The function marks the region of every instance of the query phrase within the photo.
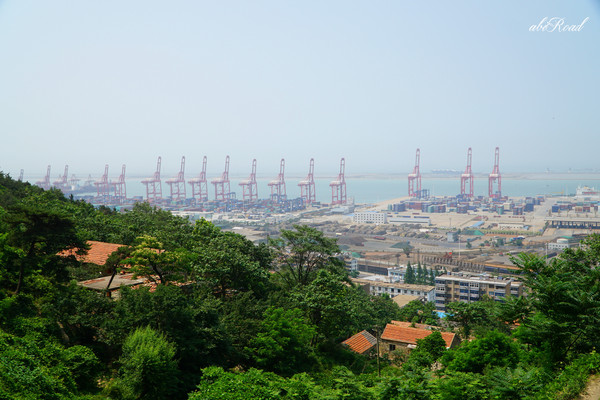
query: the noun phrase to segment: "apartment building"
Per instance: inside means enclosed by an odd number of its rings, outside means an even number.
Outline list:
[[[364,290],[373,295],[381,295],[385,293],[392,297],[400,294],[416,296],[424,298],[427,302],[433,302],[435,299],[435,287],[428,285],[407,284],[395,282],[388,282],[365,279],[357,278],[350,279],[355,283],[360,285]]]
[[[469,303],[481,300],[485,296],[498,301],[503,301],[510,296],[523,296],[523,283],[510,278],[494,277],[487,274],[475,274],[463,272],[442,275],[435,278],[435,302],[437,311],[446,311],[446,305],[451,302],[455,302],[460,301]]]

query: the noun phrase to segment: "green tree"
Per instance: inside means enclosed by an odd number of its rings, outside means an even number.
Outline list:
[[[527,254],[522,254],[512,261],[521,269],[525,285],[530,291],[528,298],[532,312],[531,317],[525,317],[518,331],[519,339],[538,348],[547,347],[552,361],[561,361],[567,358],[570,352],[587,353],[600,346],[600,300],[597,295],[600,291],[600,269],[596,267],[600,258],[597,251],[600,246],[600,235],[591,235],[584,243],[584,247],[575,251],[568,249],[549,263],[540,257]]]
[[[275,261],[278,273],[288,287],[305,286],[315,279],[318,271],[324,269],[342,276],[347,276],[343,263],[336,257],[340,251],[335,240],[325,237],[322,232],[308,226],[294,225],[294,230],[282,230],[280,239],[271,239],[270,244],[275,254]]]
[[[384,381],[381,391],[381,399],[400,400],[430,400],[432,394],[430,385],[431,373],[426,368],[419,368],[415,369],[406,369],[403,374]]]
[[[514,368],[520,359],[521,350],[518,344],[510,337],[504,334],[494,330],[488,332],[482,337],[464,344],[458,348],[447,352],[442,359],[443,364],[447,366],[447,369],[452,371],[482,373],[486,367],[507,367]]]
[[[235,293],[251,291],[257,296],[262,296],[266,294],[269,284],[269,277],[270,257],[269,250],[263,246],[257,246],[242,236],[237,234],[219,232],[210,239],[206,240],[194,249],[194,270],[199,279],[209,282],[213,287],[214,292],[222,298]]]
[[[21,292],[25,279],[32,275],[39,275],[60,282],[68,280],[67,265],[78,263],[73,256],[59,256],[58,254],[67,250],[76,250],[81,253],[85,251],[86,245],[77,234],[74,223],[58,206],[51,193],[47,195],[33,197],[11,208],[9,212],[3,215],[3,220],[9,228],[8,245],[21,250],[17,254],[13,253],[10,260],[14,265],[8,265],[7,269],[16,271],[16,283],[14,293],[17,294]]]
[[[446,343],[443,338],[439,331],[435,331],[422,339],[417,339],[417,347],[416,351],[425,353],[431,357],[433,361],[437,360],[443,355],[446,350]]]
[[[435,283],[436,274],[433,268],[429,270],[429,273],[428,284],[433,286]]]
[[[113,281],[116,274],[123,270],[125,265],[124,261],[129,258],[130,258],[134,249],[129,246],[121,246],[114,252],[109,256],[105,263],[105,267],[111,271],[111,277],[107,285],[106,290],[108,291]]]
[[[461,331],[461,336],[465,339],[469,339],[474,330],[477,333],[481,334],[494,329],[505,331],[509,328],[505,322],[499,319],[498,303],[486,297],[479,301],[470,303],[458,302],[449,303],[447,307],[446,319],[451,322],[457,324]]]
[[[366,311],[373,320],[367,327],[370,328],[374,326],[383,327],[392,320],[403,320],[402,315],[402,309],[386,294],[379,296],[363,296],[361,292],[361,295],[356,303],[357,308],[358,307],[366,308]],[[368,304],[372,307],[367,308],[364,306]],[[359,289],[360,293],[363,289]]]
[[[415,284],[416,282],[416,276],[414,270],[411,265],[410,262],[408,262],[404,278],[404,282],[408,284]]]
[[[80,393],[80,389],[89,389],[94,387],[95,379],[99,372],[99,365],[96,356],[85,347],[77,346],[66,349],[57,343],[53,338],[46,335],[40,335],[39,331],[30,330],[28,336],[20,337],[0,331],[0,399],[44,399],[58,400],[75,398]],[[34,317],[29,320],[30,328],[42,322],[38,317]]]
[[[235,372],[225,371],[219,367],[210,367],[202,370],[202,378],[197,390],[189,395],[189,400],[243,400],[250,399],[273,400],[320,398],[311,396],[324,392],[305,374],[299,374],[287,379],[273,373],[252,368],[245,372]]]
[[[231,355],[231,364],[236,365],[251,365],[252,356],[247,350],[250,346],[250,342],[257,336],[263,319],[263,315],[267,307],[266,302],[256,298],[252,292],[245,292],[237,295],[226,301],[222,302],[222,315],[221,320],[224,330],[232,348]]]
[[[547,378],[543,372],[538,368],[524,368],[520,366],[514,369],[508,368],[497,367],[488,371],[485,375],[491,398],[506,399],[522,399],[541,398],[538,395],[544,384],[544,382]],[[558,391],[552,392],[552,398],[558,398],[556,397]]]
[[[400,314],[400,320],[405,321],[418,323],[422,323],[430,325],[437,325],[439,319],[436,312],[434,302],[423,302],[419,300],[413,300],[400,309],[399,316]]]
[[[407,242],[402,248],[402,249],[408,259],[410,256],[411,251],[412,253],[413,248],[414,247]]]
[[[119,377],[116,386],[111,390],[117,389],[124,399],[165,399],[174,393],[177,386],[177,364],[174,359],[176,351],[175,346],[171,343],[161,334],[150,328],[137,328],[126,340],[123,346],[123,353],[120,359]]]
[[[490,399],[489,392],[485,381],[485,377],[479,374],[453,371],[446,372],[444,377],[431,380],[431,386],[433,394],[431,398],[437,400],[485,400]]]
[[[170,251],[182,248],[190,248],[193,230],[193,226],[187,219],[175,216],[169,211],[160,209],[147,203],[136,203],[132,210],[117,215],[118,227],[122,229],[121,238],[115,242],[129,245],[133,244],[138,237],[143,236],[149,236],[153,237],[164,246],[165,250]]]
[[[122,261],[123,264],[128,264],[135,277],[142,276],[153,282],[165,284],[169,281],[185,280],[189,275],[191,268],[191,257],[187,251],[181,249],[170,251],[165,251],[162,243],[155,238],[150,236],[141,236],[136,240],[136,244],[134,248],[130,253],[130,257]]]
[[[316,332],[315,327],[305,319],[301,310],[297,309],[285,310],[281,308],[275,308],[271,307],[265,311],[263,320],[256,338],[251,341],[249,350],[260,367],[285,375],[290,375],[310,369],[314,361],[313,351],[310,345],[312,338]]]
[[[176,345],[177,349],[176,357],[179,362],[179,368],[182,374],[181,390],[189,391],[194,387],[200,369],[212,365],[226,365],[229,358],[229,350],[227,338],[220,320],[220,302],[210,294],[187,293],[179,287],[170,285],[158,285],[153,293],[146,288],[132,289],[127,288],[121,289],[121,297],[112,310],[103,320],[100,339],[106,343],[113,349],[121,346],[128,335],[136,328],[150,327],[165,334],[168,340]]]
[[[425,278],[424,280],[425,273],[422,266],[421,265],[419,261],[416,272],[416,283],[420,284],[424,284],[425,282]]]

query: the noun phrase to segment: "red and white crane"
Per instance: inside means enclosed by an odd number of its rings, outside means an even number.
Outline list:
[[[248,200],[251,201],[258,200],[258,193],[256,177],[256,167],[257,163],[256,159],[253,159],[252,164],[252,168],[251,173],[248,179],[243,181],[239,183],[239,186],[242,186],[243,199],[244,201]]]
[[[146,178],[141,181],[146,187],[146,197],[148,202],[151,203],[161,202],[162,198],[162,186],[160,174],[161,168],[161,158],[159,155],[157,162],[157,168],[155,172],[152,177]]]
[[[44,189],[44,190],[48,190],[51,186],[50,182],[50,178],[51,166],[49,165],[48,164],[46,176],[41,180],[36,182],[36,185]]]
[[[65,165],[65,167],[64,174],[58,178],[59,179],[53,182],[53,186],[54,186],[64,191],[68,189],[68,165]]]
[[[117,204],[125,204],[127,199],[125,178],[126,166],[124,163],[122,166],[122,171],[116,182],[111,181],[111,185],[114,191],[114,199]]]
[[[301,190],[301,197],[304,201],[304,204],[309,205],[316,201],[315,187],[314,176],[314,158],[310,158],[309,172],[306,178],[298,183]]]
[[[467,165],[465,171],[461,176],[461,191],[460,193],[463,198],[474,198],[474,177],[472,171],[472,150],[469,146],[467,157]],[[469,184],[468,193],[467,190],[467,182]]]
[[[337,180],[331,182],[330,186],[332,190],[332,199],[331,204],[333,205],[346,204],[346,193],[345,170],[345,158],[341,158],[340,165],[340,171]]]
[[[230,193],[229,168],[230,158],[227,154],[225,164],[225,170],[220,178],[216,178],[211,181],[215,188],[215,200],[220,201],[225,201],[229,199]]]
[[[495,158],[493,170],[489,175],[488,182],[488,194],[490,198],[502,198],[501,191],[501,175],[499,169],[499,147],[495,147]],[[494,187],[495,182],[497,185],[497,189],[495,192]]]
[[[420,151],[419,147],[416,151],[415,165],[413,171],[413,172],[408,175],[408,196],[411,197],[421,198],[421,185],[420,162]]]
[[[97,193],[98,201],[105,204],[108,203],[110,193],[109,188],[108,173],[109,165],[106,163],[104,173],[99,180],[95,181],[94,184],[97,189]]]
[[[277,179],[270,181],[268,185],[271,189],[271,200],[278,202],[285,200],[287,196],[286,193],[286,188],[284,175],[285,167],[285,161],[283,157],[280,162],[280,171],[278,175]]]
[[[188,182],[192,188],[192,197],[197,199],[200,202],[208,201],[208,194],[206,173],[207,159],[206,155],[203,158],[202,170],[198,177],[193,178],[188,180]]]
[[[169,184],[170,190],[170,194],[171,200],[177,202],[177,203],[184,202],[186,198],[186,191],[184,175],[185,165],[185,156],[182,156],[180,170],[176,177],[170,178],[166,180],[166,183]]]

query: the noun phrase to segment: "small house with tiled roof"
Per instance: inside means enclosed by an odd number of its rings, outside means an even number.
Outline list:
[[[441,327],[431,325],[416,323],[404,321],[400,321],[392,320],[391,323],[392,324],[399,326],[405,327],[420,328],[418,329],[436,330],[441,331]]]
[[[381,336],[381,346],[383,351],[392,351],[402,347],[411,349],[417,347],[417,340],[423,339],[435,331],[434,330],[408,326],[404,324],[399,325],[394,323],[387,324]],[[442,337],[446,344],[447,349],[458,345],[459,340],[456,334],[449,332],[440,332]]]
[[[110,255],[125,245],[94,241],[87,241],[86,243],[90,249],[84,254],[77,254],[77,249],[65,250],[58,255],[67,256],[74,255],[78,261],[100,266],[104,266]]]
[[[371,334],[367,331],[363,330],[341,343],[346,346],[351,350],[359,354],[364,354],[369,352],[375,347],[377,343],[377,339]]]
[[[78,285],[93,290],[102,292],[106,290],[108,297],[118,297],[120,289],[125,286],[132,287],[138,287],[142,285],[146,282],[146,278],[134,278],[133,274],[129,273],[127,274],[118,274],[114,276],[105,276],[78,282]]]

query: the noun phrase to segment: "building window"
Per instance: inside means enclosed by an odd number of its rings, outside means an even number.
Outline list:
[[[389,351],[394,351],[396,349],[396,345],[392,344],[389,344]]]

